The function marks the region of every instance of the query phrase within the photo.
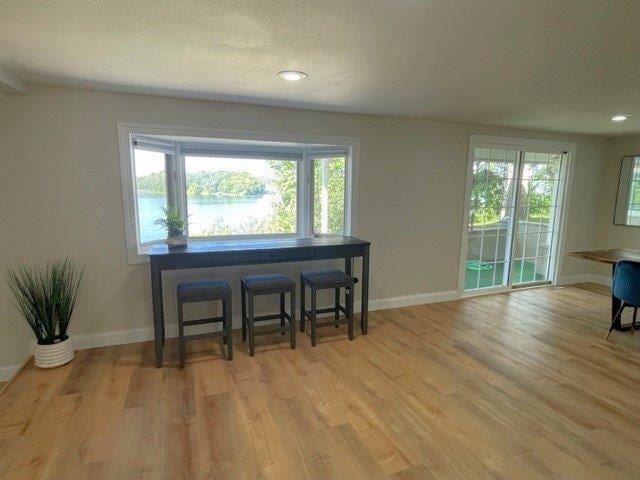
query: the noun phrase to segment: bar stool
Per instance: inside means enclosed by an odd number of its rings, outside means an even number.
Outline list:
[[[310,271],[301,273],[301,294],[300,327],[302,333],[305,329],[305,319],[309,318],[311,325],[311,340],[312,346],[316,346],[316,328],[333,325],[337,328],[341,324],[348,324],[348,339],[353,341],[354,335],[353,316],[354,286],[357,281],[357,279],[339,270],[322,270],[320,271]],[[326,289],[335,289],[335,302],[334,307],[319,309],[317,307],[317,290],[323,290]],[[334,320],[322,323],[317,323],[316,318],[319,313],[334,313]],[[311,310],[306,311],[305,292],[306,285],[311,289]],[[340,306],[340,289],[345,287],[345,299],[346,307]],[[339,316],[341,311],[345,314],[345,320],[340,320]]]
[[[243,341],[246,341],[248,327],[249,339],[249,350],[250,356],[254,356],[255,346],[255,336],[272,334],[279,332],[285,336],[286,328],[290,328],[290,342],[292,350],[296,348],[295,327],[295,293],[296,283],[289,277],[282,274],[247,275],[241,279],[242,313],[242,329]],[[280,293],[280,312],[276,314],[256,316],[254,308],[254,296]],[[258,321],[274,320],[272,319],[280,319],[280,328],[263,330],[257,333],[254,329],[254,323]],[[285,311],[285,293],[290,293],[290,314]],[[284,323],[289,321],[289,327]]]
[[[225,279],[206,279],[204,280],[190,281],[178,283],[177,288],[178,316],[179,348],[180,369],[184,367],[185,357],[185,343],[189,341],[218,336],[219,332],[213,332],[184,336],[184,327],[188,326],[223,322],[222,345],[226,344],[226,358],[231,361],[233,356],[232,339],[232,312],[231,289]],[[222,300],[222,315],[218,317],[205,318],[185,321],[183,317],[183,304],[188,303],[214,301]]]

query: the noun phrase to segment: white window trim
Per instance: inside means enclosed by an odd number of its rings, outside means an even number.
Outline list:
[[[561,198],[561,205],[560,214],[556,221],[559,225],[558,234],[552,247],[553,251],[551,255],[552,264],[549,266],[552,270],[551,283],[555,285],[561,276],[563,264],[561,260],[565,255],[568,209],[573,179],[573,165],[577,147],[577,143],[562,142],[533,139],[478,135],[470,135],[468,151],[464,196],[460,210],[463,214],[461,221],[461,242],[458,269],[458,294],[463,297],[469,297],[510,291],[520,287],[512,285],[473,291],[464,291],[464,274],[467,251],[469,204],[468,203],[472,185],[475,148],[480,147],[487,147],[499,145],[501,147],[522,150],[551,149],[566,152],[566,161],[563,161],[558,194]]]
[[[178,143],[173,153],[178,158],[182,157],[181,145],[189,146],[188,139],[201,138],[223,140],[273,142],[276,146],[262,149],[265,153],[273,150],[295,152],[302,155],[302,159],[299,163],[299,186],[303,187],[298,189],[298,217],[297,233],[289,235],[260,235],[206,238],[192,237],[190,241],[220,241],[249,238],[298,237],[312,237],[312,212],[305,212],[305,206],[310,205],[311,173],[308,169],[309,159],[322,153],[346,152],[348,156],[346,176],[345,209],[345,235],[356,235],[358,213],[359,143],[358,138],[242,131],[136,124],[118,122],[117,126],[120,158],[127,262],[131,264],[143,264],[149,261],[146,251],[139,252],[137,228],[137,210],[135,196],[134,160],[132,137],[137,136],[154,136],[187,137],[184,142]],[[173,161],[176,172],[167,172],[183,180],[175,183],[180,187],[172,193],[178,197],[175,201],[181,206],[181,211],[186,213],[186,195],[182,192],[185,175],[182,161]],[[165,151],[166,145],[162,141],[157,145],[153,142],[145,143],[145,147]],[[232,145],[224,145],[224,150],[229,151],[239,148]],[[221,152],[220,145],[212,144],[212,149]],[[145,246],[165,242],[162,240],[154,242],[146,242]]]

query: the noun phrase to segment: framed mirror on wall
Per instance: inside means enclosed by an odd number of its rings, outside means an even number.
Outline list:
[[[625,156],[622,158],[617,195],[614,214],[614,224],[618,225],[633,226],[640,227],[640,155],[635,155],[631,156]]]

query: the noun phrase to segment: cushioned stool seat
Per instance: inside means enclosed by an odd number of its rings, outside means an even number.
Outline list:
[[[358,280],[353,277],[340,270],[322,270],[320,271],[308,271],[301,274],[302,278],[307,282],[314,285],[319,288],[328,288],[345,287],[353,285]]]
[[[242,281],[247,291],[259,292],[275,290],[295,286],[295,282],[289,277],[283,274],[264,274],[262,275],[252,275],[243,277]]]
[[[227,282],[223,279],[203,279],[205,280],[187,281],[178,283],[177,292],[178,290],[178,296],[184,300],[197,297],[200,299],[204,296],[210,295],[218,297],[218,296],[227,294],[231,289]]]

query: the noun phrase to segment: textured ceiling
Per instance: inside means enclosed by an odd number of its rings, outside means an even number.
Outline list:
[[[359,113],[408,116],[559,131],[611,134],[640,131],[640,0],[442,0],[208,1],[186,0],[180,1],[0,0],[0,63],[28,82],[245,102]],[[288,83],[274,75],[281,69],[299,69],[308,73],[310,78],[296,84]],[[617,112],[633,115],[625,124],[612,124],[609,117]]]

